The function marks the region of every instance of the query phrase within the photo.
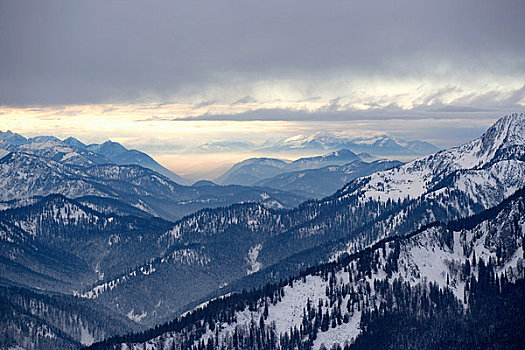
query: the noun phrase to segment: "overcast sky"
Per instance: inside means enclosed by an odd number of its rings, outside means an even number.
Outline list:
[[[188,143],[203,143],[210,140],[261,139],[273,133],[282,134],[307,133],[326,129],[376,133],[385,132],[415,139],[425,139],[444,147],[459,143],[480,132],[499,116],[514,111],[523,111],[525,103],[525,0],[409,1],[269,1],[8,1],[0,0],[0,128],[29,134],[48,133],[77,136],[86,140],[117,139],[146,149],[169,162],[178,162],[169,156]],[[168,145],[172,152],[156,150],[150,145]]]

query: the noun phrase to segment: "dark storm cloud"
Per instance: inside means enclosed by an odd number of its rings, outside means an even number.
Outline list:
[[[443,61],[452,67],[480,74],[485,73],[507,76],[524,75],[525,1],[519,0],[419,1],[192,1],[0,1],[0,105],[20,105],[119,102],[167,101],[178,95],[197,93],[209,84],[225,84],[236,77],[256,81],[261,79],[282,77],[324,79],[325,72],[352,71],[364,76],[421,77],[435,73],[432,64]],[[235,98],[242,99],[246,93]]]

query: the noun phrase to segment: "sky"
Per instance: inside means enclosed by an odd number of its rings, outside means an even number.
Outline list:
[[[217,141],[262,143],[269,139],[322,132],[368,135],[387,133],[398,137],[423,140],[444,148],[459,144],[479,135],[500,116],[525,110],[525,0],[423,1],[419,0],[315,1],[117,1],[53,1],[0,0],[0,130],[11,130],[27,136],[46,134],[61,137],[74,136],[87,143],[110,139],[147,152],[167,167],[181,174],[207,174],[252,154],[241,148],[210,153],[194,151],[200,145]]]

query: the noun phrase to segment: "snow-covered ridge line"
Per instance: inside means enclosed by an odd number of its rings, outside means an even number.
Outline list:
[[[0,132],[0,149],[4,148],[9,151],[22,152],[45,158],[69,165],[84,167],[100,164],[136,165],[153,170],[174,181],[180,183],[186,183],[187,181],[176,174],[165,168],[148,155],[142,152],[135,150],[129,150],[117,142],[107,141],[101,144],[95,144],[87,145],[72,137],[62,140],[53,136],[43,136],[27,138],[9,131],[5,132]]]
[[[125,282],[132,278],[137,276],[138,274],[147,275],[154,273],[156,271],[152,263],[142,266],[137,269],[132,271],[129,273],[117,278],[107,282],[97,285],[91,289],[87,291],[82,293],[77,292],[73,294],[83,298],[92,299],[96,299],[102,294],[113,289],[120,284]]]
[[[471,180],[481,185],[492,179],[510,171],[525,173],[525,163],[515,152],[524,154],[525,138],[525,114],[513,114],[500,119],[480,137],[466,144],[433,154],[392,169],[376,173],[365,178],[361,187],[350,184],[342,191],[350,195],[358,195],[364,200],[378,200],[382,201],[421,197],[429,192],[434,185],[455,172],[469,170],[474,175]],[[495,175],[495,169],[490,166],[503,161],[507,161],[507,165],[499,165],[499,171]],[[512,157],[507,160],[505,152]],[[514,190],[520,187],[521,182]]]

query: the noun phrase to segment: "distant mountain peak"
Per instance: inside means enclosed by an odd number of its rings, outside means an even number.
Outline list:
[[[322,156],[326,158],[331,157],[344,157],[348,156],[353,157],[359,156],[357,154],[348,149],[342,148],[344,149],[336,150],[338,151],[333,151]]]
[[[86,147],[88,148],[88,149],[98,153],[100,153],[108,157],[114,157],[124,153],[128,151],[125,147],[118,143],[110,140],[108,140],[100,144],[92,144]]]
[[[287,151],[334,151],[340,149],[347,149],[356,153],[365,152],[377,156],[410,156],[415,157],[433,153],[439,150],[436,146],[424,141],[407,141],[384,134],[369,136],[354,137],[342,134],[334,134],[326,132],[320,132],[309,135],[300,134],[285,138],[275,142],[269,142],[264,145],[260,151],[276,151],[280,152]]]
[[[73,137],[68,137],[67,139],[63,140],[63,142],[71,146],[79,148],[85,148],[86,146],[86,145],[77,139]]]
[[[9,130],[5,132],[0,131],[0,140],[4,141],[11,145],[16,146],[18,146],[27,142],[26,138],[16,133],[14,133],[10,130]]]
[[[26,139],[30,142],[37,143],[44,143],[49,141],[56,142],[62,142],[61,140],[54,136],[36,136]]]

